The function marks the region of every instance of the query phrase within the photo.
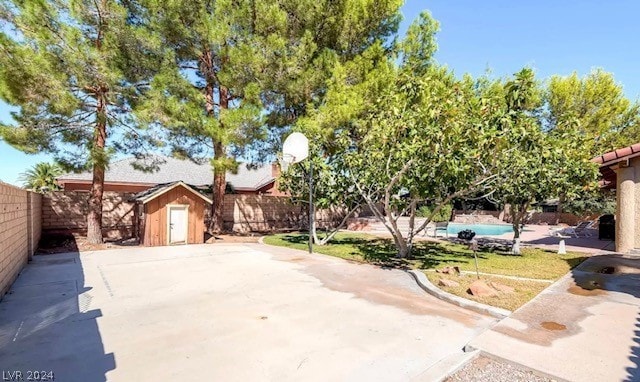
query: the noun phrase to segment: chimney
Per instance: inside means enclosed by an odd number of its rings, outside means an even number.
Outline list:
[[[277,179],[280,175],[280,167],[278,162],[277,161],[271,164],[272,171],[272,176]]]

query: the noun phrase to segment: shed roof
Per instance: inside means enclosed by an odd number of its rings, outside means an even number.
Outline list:
[[[138,193],[132,196],[131,200],[143,203],[144,204],[175,188],[181,186],[201,198],[208,203],[211,204],[212,200],[204,195],[192,186],[188,185],[181,181],[167,183],[163,184],[159,184],[144,191]]]
[[[170,157],[154,156],[146,159],[127,158],[112,162],[105,172],[105,182],[117,183],[142,184],[148,185],[155,184],[164,184],[179,181],[189,184],[199,186],[210,185],[213,180],[213,172],[210,163],[197,163],[190,160],[183,160]],[[227,172],[226,180],[233,188],[238,190],[255,191],[274,181],[271,164],[249,169],[246,164],[240,164],[237,173]],[[63,181],[92,181],[92,173],[87,171],[80,173],[69,173],[59,176],[56,180]],[[156,171],[145,171],[135,168],[141,166],[152,166],[154,161],[157,166]]]

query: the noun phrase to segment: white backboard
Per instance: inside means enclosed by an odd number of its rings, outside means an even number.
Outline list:
[[[297,163],[307,158],[309,153],[309,145],[307,137],[301,133],[297,132],[294,132],[287,137],[283,144],[283,151],[282,156],[284,161],[291,163]]]

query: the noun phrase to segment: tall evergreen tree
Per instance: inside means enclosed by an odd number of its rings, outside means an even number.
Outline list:
[[[138,20],[159,36],[165,49],[162,67],[153,80],[145,101],[138,110],[138,116],[149,124],[166,126],[174,154],[187,157],[212,156],[214,200],[210,230],[217,233],[222,230],[222,209],[227,171],[236,169],[238,156],[248,160],[259,159],[259,144],[274,138],[278,141],[280,128],[290,126],[304,113],[308,104],[316,102],[322,97],[326,80],[334,63],[352,58],[379,39],[386,39],[398,28],[400,0],[281,0],[275,1],[253,0],[197,0],[186,2],[174,0],[142,0],[132,8]]]
[[[144,69],[151,56],[140,54],[146,51],[154,51],[153,41],[131,26],[126,9],[117,0],[59,0],[51,1],[29,0],[7,0],[0,3],[0,98],[8,103],[19,107],[19,111],[12,114],[16,124],[0,124],[0,136],[11,145],[27,153],[52,152],[57,160],[69,168],[93,170],[93,178],[89,199],[89,212],[87,218],[87,238],[90,243],[102,243],[102,200],[105,169],[112,154],[119,149],[130,148],[141,136],[134,128],[129,117],[130,101],[136,94],[138,82],[149,76]]]
[[[593,157],[614,149],[637,143],[640,138],[638,134],[640,127],[640,103],[631,101],[625,96],[622,85],[616,82],[612,74],[597,68],[581,79],[576,73],[564,77],[560,76],[552,76],[545,93],[546,103],[546,124],[548,129],[561,131],[574,129],[578,129],[585,150]]]

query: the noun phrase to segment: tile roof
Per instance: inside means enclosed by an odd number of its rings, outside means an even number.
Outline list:
[[[601,165],[601,166],[605,166],[613,164],[630,157],[640,156],[640,142],[635,144],[624,148],[619,149],[603,154],[592,159],[592,161]]]
[[[163,184],[181,181],[189,185],[202,186],[210,185],[213,180],[213,173],[211,165],[207,162],[202,164],[187,160],[181,160],[176,158],[156,156],[152,159],[142,160],[136,160],[136,158],[127,158],[111,163],[105,173],[105,182],[120,183]],[[267,164],[254,169],[248,169],[244,163],[239,165],[237,175],[227,171],[226,180],[237,190],[256,190],[274,181],[271,164]],[[87,171],[80,173],[70,173],[62,175],[56,179],[63,181],[91,181],[92,173]],[[144,171],[134,168],[134,164],[150,166],[153,159],[159,161],[157,171]]]

